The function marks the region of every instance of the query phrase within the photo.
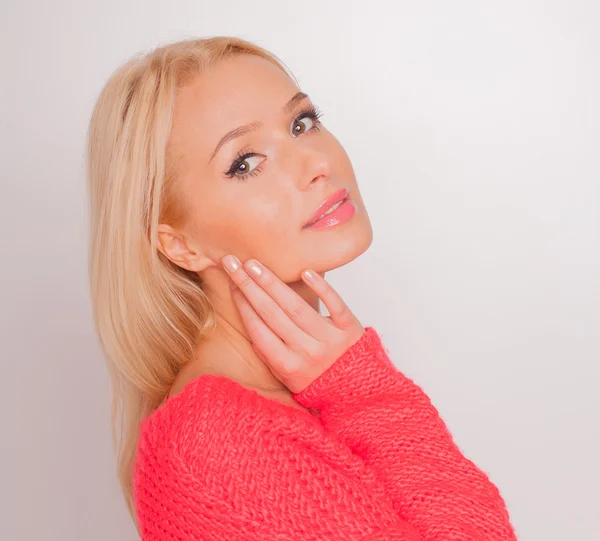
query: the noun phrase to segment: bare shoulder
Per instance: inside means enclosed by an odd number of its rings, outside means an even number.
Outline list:
[[[181,367],[168,393],[168,399],[163,400],[161,406],[168,400],[182,392],[186,386],[198,378],[204,375],[220,376],[227,377],[225,371],[212,361],[215,359],[223,359],[223,353],[214,342],[208,340],[197,347],[194,358]]]

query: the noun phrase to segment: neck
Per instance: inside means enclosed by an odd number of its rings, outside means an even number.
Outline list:
[[[276,392],[284,392],[288,389],[275,377],[269,368],[256,354],[251,345],[251,341],[244,323],[232,298],[229,278],[225,271],[217,267],[210,267],[202,273],[207,295],[214,308],[217,323],[215,333],[198,345],[196,358],[203,368],[208,368],[249,387]],[[286,284],[311,306],[315,311],[319,312],[320,302],[315,293],[303,282],[299,281]]]

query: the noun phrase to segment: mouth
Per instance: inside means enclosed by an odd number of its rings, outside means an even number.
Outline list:
[[[332,213],[349,198],[349,188],[343,188],[338,190],[325,199],[317,208],[307,223],[302,227],[305,228],[310,227],[324,217]]]

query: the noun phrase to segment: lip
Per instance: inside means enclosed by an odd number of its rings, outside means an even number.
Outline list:
[[[349,188],[343,188],[338,190],[326,198],[319,206],[315,211],[309,220],[304,224],[303,229],[309,226],[319,219],[320,216],[326,212],[333,206],[337,203],[345,199],[349,196]]]

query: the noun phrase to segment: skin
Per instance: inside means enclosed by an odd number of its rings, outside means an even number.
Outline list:
[[[298,114],[313,104],[308,97],[298,96],[300,89],[275,65],[257,56],[239,55],[222,61],[196,77],[177,94],[169,145],[181,155],[181,171],[177,181],[177,193],[186,206],[184,223],[159,225],[160,251],[173,262],[202,276],[217,316],[217,332],[197,345],[196,355],[181,370],[170,392],[173,397],[191,380],[202,374],[222,375],[271,398],[299,407],[291,396],[330,365],[364,330],[324,278],[325,273],[348,263],[363,253],[372,243],[372,230],[349,157],[337,139],[319,122]],[[357,211],[350,221],[324,231],[302,229],[322,201],[340,188],[348,188]],[[230,275],[222,262],[228,254],[249,265],[253,259],[263,266],[262,282],[243,268]],[[214,153],[221,138],[233,129],[255,122],[261,126],[226,142]],[[250,151],[256,153],[230,178],[225,175],[238,155]],[[318,280],[312,284],[300,276],[304,269],[316,270]],[[333,315],[331,319],[319,315],[319,297]],[[286,311],[295,310],[300,317],[295,322]],[[283,333],[287,338],[285,351],[294,355],[283,356]],[[282,367],[283,357],[297,368]],[[233,280],[241,286],[234,292],[229,285]],[[242,181],[240,174],[254,173]],[[283,108],[296,96],[288,111]],[[335,324],[332,309],[340,316]],[[297,354],[309,350],[313,355]]]

